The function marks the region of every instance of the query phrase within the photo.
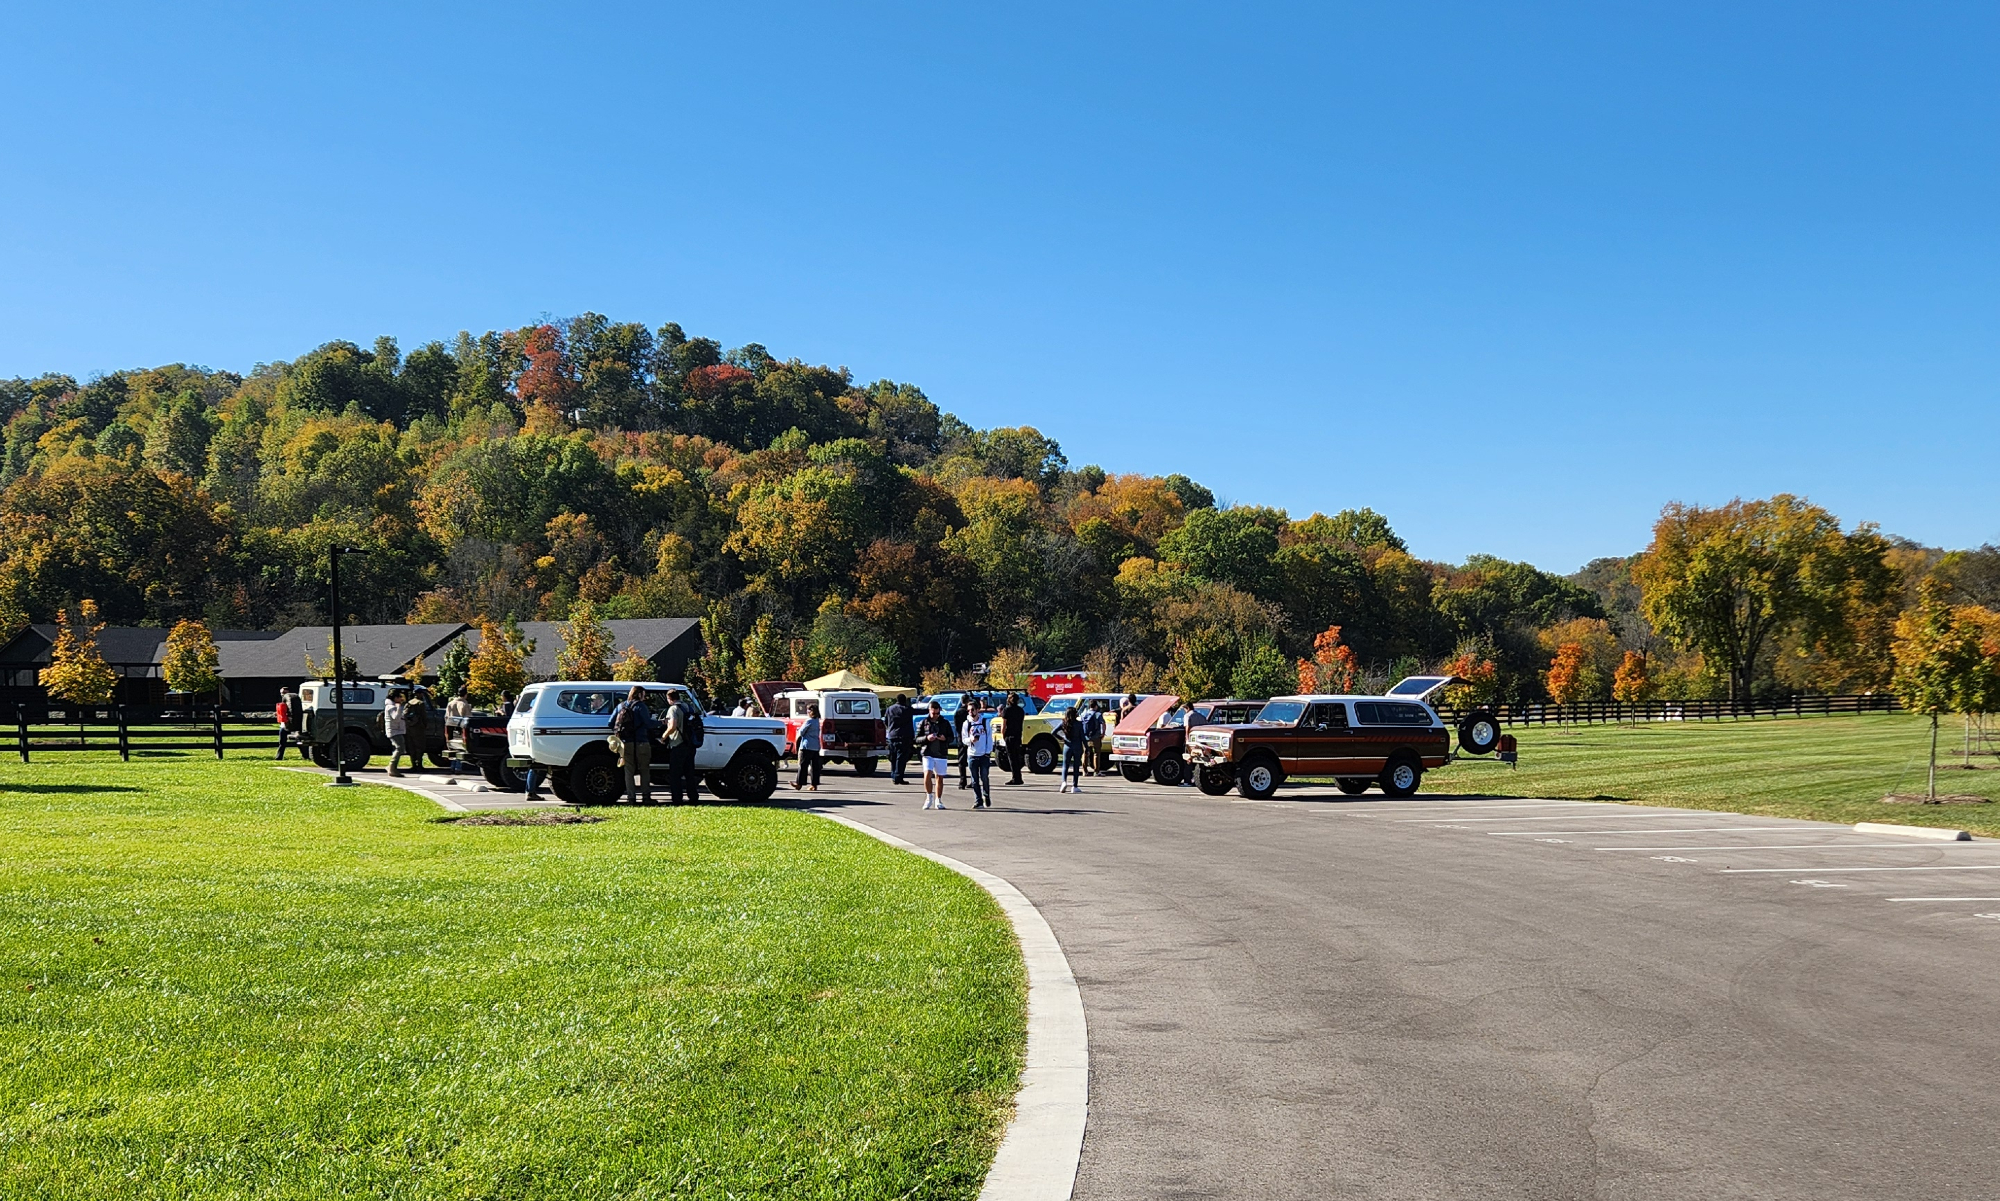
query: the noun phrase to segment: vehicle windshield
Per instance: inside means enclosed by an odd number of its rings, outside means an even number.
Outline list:
[[[1265,705],[1258,716],[1255,724],[1262,725],[1289,726],[1296,724],[1305,707],[1302,702],[1290,701],[1274,701]]]

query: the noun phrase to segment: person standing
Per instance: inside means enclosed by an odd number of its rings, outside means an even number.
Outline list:
[[[1023,737],[1025,709],[1018,693],[1009,691],[1001,713],[1001,731],[1005,747],[1008,767],[1012,777],[1006,782],[1010,785],[1019,785],[1023,783],[1022,775],[1024,763]]]
[[[741,697],[732,712],[732,717],[745,717],[752,716],[750,709],[750,698],[746,697]]]
[[[808,705],[806,709],[806,719],[798,734],[795,745],[798,762],[797,777],[793,785],[795,790],[818,791],[821,769],[821,724],[816,705]]]
[[[282,761],[297,729],[300,717],[300,701],[289,685],[282,687],[274,715],[278,730],[277,759]],[[300,755],[304,757],[302,749]]]
[[[970,767],[971,783],[974,794],[974,808],[990,808],[992,802],[990,773],[994,744],[992,715],[987,712],[983,701],[974,699],[972,716],[966,724],[965,737]]]
[[[465,746],[469,736],[466,729],[471,710],[468,691],[465,686],[460,686],[446,705],[445,716],[445,738],[449,749],[453,731],[457,731],[461,749]],[[454,776],[466,770],[461,754],[454,752],[452,756],[451,769]]]
[[[974,697],[967,695],[962,697],[960,704],[955,713],[953,722],[956,745],[956,760],[959,790],[968,788],[967,763],[967,749],[965,739],[965,727],[972,714]]]
[[[399,767],[399,761],[408,755],[408,729],[406,695],[400,688],[390,693],[384,709],[384,730],[391,743],[392,752],[387,769],[388,776],[400,777],[404,774]],[[413,771],[417,765],[413,758],[411,764]]]
[[[934,700],[930,702],[928,714],[918,726],[916,733],[923,757],[925,800],[924,809],[945,809],[944,792],[946,779],[950,769],[948,757],[952,740],[951,724],[943,717],[940,704]]]
[[[651,804],[651,773],[654,726],[653,717],[645,701],[643,687],[633,686],[624,701],[612,711],[610,720],[613,736],[616,740],[627,803]]]
[[[694,803],[699,802],[699,779],[695,769],[696,753],[704,738],[704,727],[700,711],[690,695],[676,693],[667,713],[666,728],[662,736],[668,763],[668,785],[671,804]]]
[[[1084,774],[1102,775],[1109,761],[1103,754],[1102,742],[1105,731],[1104,701],[1091,701],[1081,718],[1084,736]]]
[[[911,725],[912,711],[906,698],[899,693],[885,712],[885,738],[890,766],[892,785],[905,785],[905,768],[911,753]]]
[[[1190,703],[1184,712],[1185,744],[1191,748],[1193,741],[1193,732],[1197,727],[1208,724],[1208,717]],[[1193,784],[1197,773],[1189,771],[1184,773],[1181,783],[1183,787]]]
[[[1082,724],[1075,705],[1064,711],[1060,727],[1063,749],[1060,792],[1072,793],[1081,792],[1080,778],[1083,760],[1083,746],[1084,740]]]

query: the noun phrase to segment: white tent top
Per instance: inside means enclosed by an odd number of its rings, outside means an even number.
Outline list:
[[[882,697],[898,695],[916,696],[920,690],[912,687],[876,684],[850,671],[843,669],[804,682],[804,688],[813,691],[871,691]]]

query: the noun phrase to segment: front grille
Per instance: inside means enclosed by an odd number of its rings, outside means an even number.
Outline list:
[[[1122,752],[1126,751],[1143,752],[1146,748],[1147,741],[1145,736],[1116,736],[1113,741],[1115,750]]]

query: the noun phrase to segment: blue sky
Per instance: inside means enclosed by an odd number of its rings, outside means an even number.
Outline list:
[[[590,309],[909,382],[976,425],[1032,423],[1060,440],[1074,463],[1197,477],[1226,498],[1307,512],[1367,504],[1387,514],[1420,555],[1455,560],[1482,550],[1560,570],[1642,547],[1660,505],[1793,491],[1891,532],[1946,546],[2000,540],[2000,291],[1996,291],[2000,9],[1974,4],[1734,4],[1048,6],[46,5],[13,9],[1,77],[0,376],[186,362],[243,370],[334,338],[420,341]]]

